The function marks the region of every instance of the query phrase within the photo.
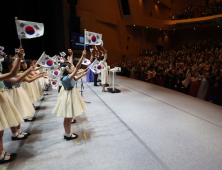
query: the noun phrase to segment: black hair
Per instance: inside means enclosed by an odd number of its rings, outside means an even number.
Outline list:
[[[67,70],[65,69],[63,73],[63,76],[60,80],[62,81],[64,77],[68,75],[69,74]]]
[[[24,71],[23,72],[27,70],[29,68],[27,62],[28,61],[23,60],[23,61],[20,66],[20,71]],[[23,69],[22,64],[23,64],[26,63],[27,64],[27,68],[25,69]]]
[[[2,69],[2,74],[5,74],[10,72],[9,68],[8,67],[10,64],[11,66],[14,61],[14,59],[10,59],[5,61],[2,63],[3,71]]]

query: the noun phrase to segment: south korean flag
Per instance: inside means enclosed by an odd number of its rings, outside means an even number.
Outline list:
[[[39,37],[43,35],[44,33],[44,27],[43,23],[32,22],[28,21],[18,20],[16,18],[15,23],[16,21],[16,26],[19,39],[27,39]]]
[[[52,90],[53,89],[57,89],[58,87],[58,80],[56,79],[51,79]]]
[[[85,31],[85,44],[94,45],[100,45],[102,40],[102,34],[95,33],[93,32]]]
[[[106,67],[102,64],[102,63],[97,60],[96,60],[89,66],[89,70],[90,68],[92,72],[96,74],[98,74],[102,72],[100,71]]]

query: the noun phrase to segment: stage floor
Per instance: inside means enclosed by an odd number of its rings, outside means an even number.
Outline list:
[[[103,93],[100,87],[94,87],[92,83],[84,83],[84,92],[83,96],[85,101],[90,101],[92,104],[87,104],[88,108],[84,114],[76,118],[77,123],[72,125],[72,131],[79,135],[78,139],[70,141],[66,141],[62,138],[64,133],[63,126],[63,118],[56,117],[51,113],[56,103],[58,94],[56,90],[50,91],[43,102],[38,102],[37,105],[41,105],[41,109],[36,114],[37,120],[32,123],[22,123],[22,130],[33,133],[28,139],[21,141],[11,141],[11,133],[9,129],[6,130],[3,138],[4,142],[4,149],[8,152],[18,152],[18,158],[11,163],[0,165],[0,169],[28,170],[56,170],[67,169],[90,170],[198,170],[222,170],[222,107],[201,100],[184,94],[144,82],[124,77],[117,76],[117,87],[122,93]],[[78,88],[80,87],[80,83],[78,83]]]

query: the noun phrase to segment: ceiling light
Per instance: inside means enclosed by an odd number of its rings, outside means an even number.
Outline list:
[[[159,4],[159,1],[158,2]]]
[[[135,25],[134,24],[134,26],[135,26]]]
[[[195,28],[194,29],[195,31]]]
[[[174,28],[174,30],[175,30],[175,29]]]
[[[218,27],[220,27],[219,25]]]
[[[160,28],[160,30],[161,30],[161,29]]]

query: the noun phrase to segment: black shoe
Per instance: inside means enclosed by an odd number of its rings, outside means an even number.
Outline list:
[[[97,82],[101,82],[101,80],[97,80]]]
[[[34,117],[30,120],[28,119],[24,119],[25,122],[31,122],[36,120],[36,118]]]
[[[72,137],[72,135],[69,137],[66,136],[66,138],[64,137],[66,140],[71,140],[79,138],[78,137],[78,135],[74,133],[71,133],[76,136]]]
[[[17,153],[10,153],[10,157],[13,159],[17,157]],[[8,153],[5,152],[5,156],[8,156],[6,154]]]
[[[15,137],[12,136],[11,139],[12,137],[12,141],[16,140],[20,140],[27,139],[28,136],[26,135],[23,137],[18,137],[19,135]]]
[[[35,110],[39,110],[40,109],[39,105],[38,107],[35,107]]]
[[[100,86],[96,84],[96,85],[93,86]]]
[[[3,159],[0,160],[0,164],[2,164],[10,162],[14,160],[15,158],[16,157],[11,157],[11,155],[9,160],[5,160],[4,161],[5,157],[4,155]]]
[[[72,124],[76,123],[76,119],[75,119],[70,123]]]
[[[40,101],[43,101],[45,99],[43,98],[42,97]]]

